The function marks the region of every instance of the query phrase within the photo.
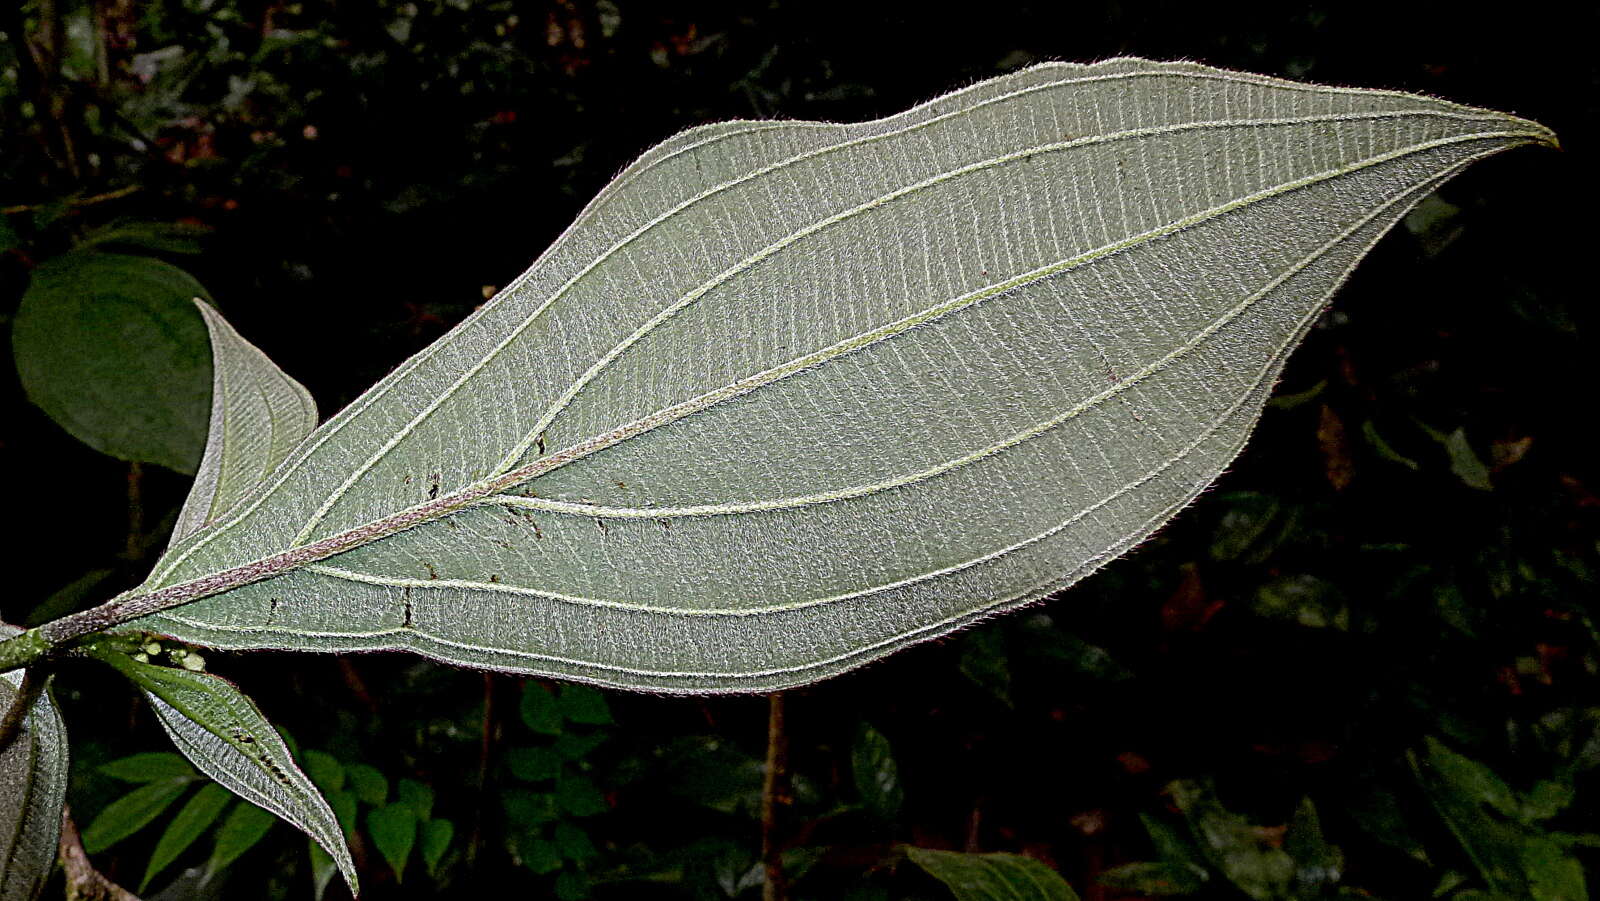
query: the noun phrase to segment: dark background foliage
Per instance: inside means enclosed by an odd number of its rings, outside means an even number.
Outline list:
[[[177,244],[150,250],[193,273],[239,330],[309,388],[330,414],[516,276],[615,172],[651,144],[689,125],[730,118],[859,119],[885,115],[967,82],[1044,59],[1178,58],[1328,83],[1409,90],[1519,113],[1556,129],[1563,152],[1521,150],[1469,169],[1377,247],[1294,358],[1252,444],[1218,485],[1154,540],[1056,600],[787,697],[793,783],[777,822],[797,898],[935,898],[942,889],[895,865],[894,845],[1027,853],[1056,867],[1086,899],[1135,898],[1153,890],[1098,885],[1111,867],[1158,858],[1140,814],[1174,826],[1210,865],[1205,898],[1379,896],[1574,898],[1570,860],[1600,856],[1563,836],[1600,829],[1587,798],[1600,757],[1600,645],[1595,598],[1600,481],[1589,436],[1596,326],[1588,212],[1595,208],[1596,11],[1523,3],[1477,12],[1431,5],[1276,4],[1264,12],[1218,5],[1119,2],[962,5],[781,0],[759,3],[179,0],[32,0],[3,12],[0,314],[11,317],[37,266],[117,222],[183,223]],[[607,694],[605,711],[549,720],[545,688],[392,656],[332,658],[261,654],[211,659],[305,747],[431,787],[456,836],[433,875],[414,856],[401,883],[365,824],[356,842],[369,898],[457,896],[504,879],[518,891],[604,898],[720,898],[759,895],[759,794],[769,709],[762,698],[675,700]],[[54,424],[5,378],[0,458],[13,520],[0,613],[15,621],[44,600],[65,611],[138,581],[186,489],[186,477],[97,455]],[[57,682],[77,756],[72,802],[84,823],[127,789],[97,765],[166,743],[128,691],[85,666],[65,668]],[[310,897],[305,841],[281,826],[203,889],[183,882],[167,896]],[[1236,858],[1269,869],[1272,852],[1292,851],[1298,873],[1281,892],[1227,869],[1173,808],[1186,787],[1207,786],[1242,822]],[[1488,789],[1453,799],[1426,778],[1429,737],[1496,771],[1526,804],[1482,807]],[[160,830],[155,826],[96,857],[103,870],[136,884]],[[1284,829],[1305,796],[1313,800],[1330,849]],[[1535,817],[1536,798],[1576,790],[1579,804]],[[206,859],[195,850],[152,886]],[[89,572],[103,576],[83,591],[57,593]],[[1497,858],[1523,869],[1515,879],[1490,873]]]

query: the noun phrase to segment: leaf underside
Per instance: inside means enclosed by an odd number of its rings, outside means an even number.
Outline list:
[[[0,751],[0,901],[34,901],[53,871],[68,775],[67,743],[64,726],[47,692],[40,694],[28,711],[22,726],[12,742]],[[9,708],[22,682],[21,672],[0,675],[0,715]]]
[[[254,704],[231,683],[209,674],[151,665],[109,653],[100,656],[139,685],[162,727],[185,758],[223,787],[302,830],[330,854],[355,894],[357,883],[356,871],[341,828],[326,800],[295,762],[283,740]]]
[[[1554,142],[1547,129],[1510,116],[1410,95],[1312,86],[1187,64],[1120,59],[1089,66],[1051,63],[983,82],[887,119],[858,124],[731,122],[687,131],[649,151],[608,186],[531,269],[475,314],[323,425],[220,521],[174,544],[141,592],[258,580],[142,620],[137,625],[210,646],[328,651],[404,649],[460,664],[662,692],[762,691],[818,680],[1058,591],[1134,546],[1196,497],[1240,450],[1288,354],[1356,262],[1412,205],[1471,161],[1522,143]]]

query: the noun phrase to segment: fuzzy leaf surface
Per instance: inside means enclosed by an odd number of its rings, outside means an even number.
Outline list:
[[[354,867],[343,833],[331,807],[294,760],[282,738],[251,701],[230,682],[208,674],[146,664],[113,652],[99,655],[142,689],[161,725],[181,753],[206,775],[252,804],[271,812],[303,831],[325,848],[337,863],[355,894],[357,882]]]
[[[68,775],[68,748],[64,725],[46,691],[41,693],[26,712],[22,726],[8,746],[0,750],[0,901],[33,901],[46,884],[54,866]],[[22,684],[22,672],[0,674],[0,715],[9,708]]]
[[[207,303],[195,302],[204,320],[212,348],[212,382],[211,409],[205,448],[194,482],[174,528],[173,542],[218,519],[275,470],[316,425],[317,413],[314,401],[304,387],[281,371],[266,355],[246,340]]]
[[[405,649],[457,664],[664,692],[767,691],[827,677],[1058,591],[1132,548],[1194,499],[1240,451],[1286,358],[1360,257],[1425,195],[1471,162],[1516,145],[1554,142],[1548,129],[1510,116],[1405,94],[1314,86],[1189,64],[1117,59],[1093,65],[1046,64],[982,82],[890,118],[865,123],[733,122],[687,131],[649,151],[610,184],[531,268],[484,307],[317,429],[228,516],[174,544],[133,599],[173,605],[139,625],[208,646],[333,651]]]

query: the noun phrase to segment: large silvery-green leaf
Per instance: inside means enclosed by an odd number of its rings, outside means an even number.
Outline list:
[[[229,516],[175,544],[126,609],[164,610],[138,624],[210,646],[315,650],[406,649],[456,663],[669,692],[765,690],[819,679],[1059,590],[1126,551],[1189,503],[1239,451],[1288,353],[1362,254],[1418,200],[1473,160],[1553,135],[1527,120],[1410,95],[1311,86],[1189,64],[1120,59],[1094,65],[1047,64],[974,85],[885,120],[856,124],[733,122],[688,131],[649,151],[608,187],[531,269],[482,309],[319,428]]]
[[[34,901],[54,867],[68,775],[67,744],[63,723],[46,693],[41,693],[28,710],[20,729],[8,745],[0,750],[0,901]],[[23,683],[21,672],[0,675],[0,717],[9,709]]]

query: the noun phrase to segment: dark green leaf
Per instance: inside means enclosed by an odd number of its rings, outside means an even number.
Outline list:
[[[555,751],[545,748],[512,748],[506,755],[507,764],[517,778],[532,782],[554,779],[560,772],[562,758]]]
[[[581,901],[589,897],[591,888],[589,878],[583,873],[568,869],[558,874],[554,882],[554,892],[558,901]]]
[[[1532,901],[1587,901],[1588,897],[1583,865],[1557,843],[1543,836],[1528,836],[1522,850],[1522,863]]]
[[[183,794],[192,783],[191,779],[168,780],[144,785],[108,805],[82,833],[82,841],[86,851],[91,854],[99,853],[138,831],[155,819]]]
[[[397,784],[397,803],[408,806],[412,809],[418,821],[422,822],[431,818],[436,795],[431,787],[418,781],[403,777]]]
[[[1011,690],[1011,676],[1004,632],[997,624],[969,632],[962,640],[962,647],[958,665],[961,674],[1008,707],[1012,706]]]
[[[17,368],[29,398],[71,434],[100,451],[122,459],[155,463],[186,473],[194,473],[204,447],[211,386],[211,360],[206,329],[192,301],[209,298],[202,286],[181,269],[148,257],[74,251],[38,266],[14,321],[12,338]]]
[[[373,809],[367,816],[367,828],[374,844],[395,873],[398,881],[402,878],[406,864],[417,837],[418,828],[416,814],[410,806],[399,803]]]
[[[201,240],[212,231],[204,226],[178,223],[126,221],[114,223],[92,232],[79,244],[78,249],[98,248],[129,249],[157,253],[190,255],[202,253],[203,249]]]
[[[516,851],[522,865],[537,874],[546,874],[560,869],[562,865],[561,857],[556,846],[553,842],[537,837],[521,836],[516,841]]]
[[[1181,780],[1169,785],[1169,792],[1184,815],[1199,842],[1201,851],[1211,866],[1247,895],[1258,901],[1275,901],[1287,895],[1295,870],[1294,862],[1284,850],[1271,845],[1260,830],[1240,816],[1223,807],[1208,784]]]
[[[501,796],[503,806],[509,819],[513,824],[525,828],[531,828],[551,821],[557,818],[555,796],[549,793],[534,792],[522,789],[511,789],[503,792]]]
[[[192,766],[179,754],[168,752],[144,752],[113,760],[101,765],[98,769],[101,773],[126,782],[142,783],[200,778]]]
[[[559,735],[562,730],[562,719],[556,698],[543,686],[533,681],[524,685],[520,708],[521,718],[525,725],[534,732],[551,735]]]
[[[344,833],[349,834],[355,832],[358,827],[358,800],[353,794],[346,792],[334,792],[327,795],[327,799]]]
[[[851,754],[852,775],[857,792],[867,809],[882,819],[892,819],[899,810],[904,798],[904,790],[900,780],[898,768],[888,740],[869,724],[863,723],[857,731]]]
[[[388,800],[389,788],[388,781],[380,771],[370,765],[362,763],[355,763],[346,766],[346,774],[350,791],[360,800],[370,805],[376,806],[384,804]]]
[[[597,689],[582,684],[563,684],[560,688],[558,704],[562,717],[569,722],[591,725],[607,725],[613,722],[605,695]]]
[[[949,888],[956,901],[1078,901],[1078,896],[1058,874],[1040,862],[1013,854],[970,854],[911,847],[905,847],[905,853],[909,859]]]
[[[1205,872],[1183,864],[1166,862],[1138,862],[1115,867],[1101,874],[1098,880],[1100,884],[1108,887],[1154,895],[1182,895],[1196,892],[1203,886],[1206,876]]]
[[[562,810],[574,816],[590,816],[605,812],[608,808],[603,795],[588,778],[579,775],[568,773],[559,778],[556,783],[555,796],[557,806]]]
[[[598,851],[586,832],[572,823],[558,822],[554,829],[554,842],[564,858],[580,863],[595,859],[598,855]]]
[[[303,756],[306,773],[325,793],[338,791],[345,786],[346,776],[343,765],[331,755],[318,750],[307,750]]]
[[[454,835],[454,827],[452,821],[445,819],[433,819],[422,825],[421,832],[420,852],[424,865],[430,876],[437,877],[441,863]]]
[[[207,865],[207,872],[213,875],[222,871],[263,839],[277,820],[274,814],[247,802],[242,801],[235,804],[218,831],[212,855]]]
[[[220,816],[233,796],[225,789],[214,783],[208,783],[192,796],[173,818],[160,838],[148,864],[140,884],[142,893],[153,878],[169,865],[205,833]]]
[[[602,732],[594,732],[587,735],[575,735],[571,733],[565,733],[555,738],[551,748],[557,756],[566,761],[577,761],[583,759],[596,748],[605,742],[607,736]]]
[[[1328,843],[1323,834],[1318,813],[1310,798],[1304,798],[1299,805],[1285,835],[1284,850],[1294,862],[1296,889],[1313,897],[1322,894],[1340,882],[1344,869],[1344,858],[1340,849]]]
[[[1484,766],[1452,751],[1430,737],[1425,758],[1412,755],[1411,761],[1417,781],[1486,884],[1495,892],[1510,898],[1528,897],[1529,891],[1522,860],[1525,834],[1514,825],[1488,813],[1486,806],[1497,809],[1508,804],[1515,810],[1515,800],[1502,781]]]

